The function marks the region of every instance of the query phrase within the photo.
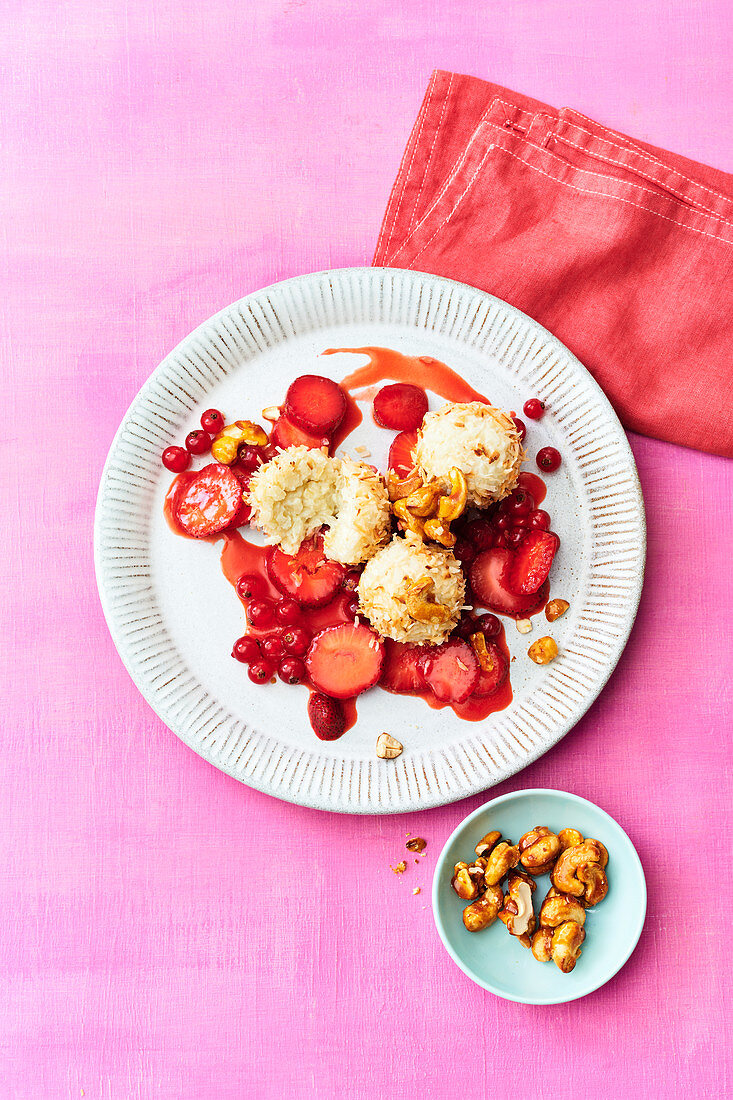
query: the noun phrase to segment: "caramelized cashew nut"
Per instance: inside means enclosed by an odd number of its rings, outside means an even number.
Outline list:
[[[557,834],[562,852],[567,848],[576,846],[583,843],[584,839],[583,835],[576,829],[572,828],[564,828]]]
[[[554,930],[548,927],[540,927],[535,933],[531,940],[531,950],[533,955],[537,961],[544,962],[548,962],[552,960],[552,941]]]
[[[545,898],[541,906],[539,914],[539,924],[541,928],[552,929],[568,921],[573,921],[581,926],[585,924],[586,916],[584,907],[580,900],[572,895],[553,893]]]
[[[551,958],[563,973],[570,973],[574,968],[577,960],[581,953],[581,946],[585,938],[585,930],[577,923],[573,921],[567,921],[556,928],[553,934],[551,944]]]
[[[254,446],[267,446],[268,438],[263,428],[250,421],[237,421],[224,427],[214,438],[211,448],[212,457],[217,461],[227,465],[232,464],[236,459],[239,446],[244,443]]]
[[[504,902],[503,892],[498,885],[488,886],[485,894],[464,909],[463,914],[464,925],[469,932],[478,932],[494,923],[498,916]]]
[[[414,620],[422,622],[446,622],[451,616],[451,611],[445,606],[435,601],[435,596],[434,582],[429,576],[425,576],[412,584],[405,598],[405,603],[408,613]]]
[[[452,467],[449,472],[449,478],[451,486],[450,494],[440,496],[438,507],[438,518],[450,523],[459,518],[465,510],[468,497],[467,483],[464,473],[457,467]]]
[[[535,881],[523,873],[519,872],[511,875],[508,880],[508,893],[504,900],[504,906],[498,915],[511,935],[519,939],[523,946],[528,948],[532,945],[530,938],[535,929],[535,920],[532,903],[532,895],[536,887]]]
[[[528,871],[534,874],[545,874],[551,870],[560,852],[560,842],[557,836],[546,826],[537,826],[521,837],[519,841],[520,861],[523,867]]]
[[[435,513],[440,491],[439,486],[434,483],[422,486],[410,493],[410,495],[404,498],[406,507],[416,516],[423,518],[431,516]]]
[[[421,488],[423,483],[419,475],[414,473],[403,479],[399,478],[395,472],[391,470],[388,473],[387,482],[388,494],[390,502],[394,503],[400,499],[409,498],[410,495]]]
[[[589,888],[592,895],[597,895],[603,890],[602,897],[607,891],[607,882],[603,869],[607,862],[608,854],[604,846],[594,839],[588,839],[581,844],[565,849],[558,858],[551,875],[552,884],[559,892],[583,898]],[[579,871],[587,865],[596,865],[602,874],[602,880],[595,872],[591,874],[584,871],[582,878]],[[602,889],[605,881],[605,890]],[[584,881],[587,877],[589,882]]]
[[[501,838],[501,833],[498,831],[492,831],[488,833],[479,841],[474,850],[476,855],[480,857],[487,857]]]
[[[485,880],[488,885],[495,885],[511,870],[516,867],[519,861],[519,848],[506,842],[501,842],[495,846],[488,856],[487,865],[485,873]]]
[[[393,504],[392,509],[403,527],[415,534],[422,540],[425,534],[425,525],[423,521],[412,514],[406,504],[406,499],[398,499]]]
[[[486,861],[478,858],[475,863],[469,866],[464,860],[454,865],[454,874],[451,880],[451,885],[456,894],[464,900],[473,900],[486,891],[485,877]]]

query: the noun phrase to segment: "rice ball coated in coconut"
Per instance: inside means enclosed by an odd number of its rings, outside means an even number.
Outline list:
[[[286,554],[295,554],[302,542],[324,526],[328,528],[324,538],[324,551],[327,557],[346,565],[358,565],[370,558],[388,538],[391,530],[391,518],[389,498],[383,478],[371,467],[348,458],[336,459],[321,451],[300,446],[283,450],[256,471],[250,480],[248,500],[252,510],[251,523],[264,532],[268,542],[278,544]]]
[[[397,535],[366,564],[357,589],[361,610],[378,634],[396,641],[418,644],[439,644],[447,638],[458,622],[465,602],[465,581],[460,564],[451,551],[432,543],[427,545],[409,531],[404,537]]]
[[[513,420],[503,411],[480,402],[448,404],[436,411],[427,413],[419,430],[413,458],[423,480],[440,479],[447,487],[450,467],[458,467],[466,478],[469,504],[482,508],[508,495],[516,485],[524,455],[519,433]]]
[[[346,565],[355,565],[369,560],[389,538],[391,531],[391,514],[389,497],[384,480],[379,473],[370,466],[345,457],[339,461],[335,490],[335,518],[330,524],[324,539],[324,552],[328,558]]]

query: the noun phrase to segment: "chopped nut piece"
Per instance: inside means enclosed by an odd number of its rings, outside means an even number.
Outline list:
[[[558,648],[556,643],[552,637],[548,636],[544,636],[533,643],[528,650],[528,654],[531,660],[540,665],[547,664],[556,658],[558,654]]]
[[[516,619],[516,625],[517,629],[520,633],[525,634],[532,630],[532,624],[530,619]]]
[[[391,868],[395,874],[401,874],[405,872],[407,866],[405,861],[402,861],[395,866]]]
[[[425,849],[427,842],[421,837],[416,837],[407,841],[406,846],[407,849],[413,852],[421,852]]]
[[[230,465],[236,460],[239,445],[245,443],[254,446],[267,446],[268,437],[262,428],[250,421],[235,421],[235,422],[225,427],[217,434],[212,443],[211,450],[212,457],[218,462]]]
[[[420,887],[415,887],[412,892],[414,896],[420,894],[421,889]]]
[[[487,649],[485,635],[481,632],[476,632],[470,636],[470,643],[479,661],[482,671],[487,672],[491,672],[494,667],[494,663]]]
[[[384,759],[395,759],[403,752],[403,745],[397,740],[385,732],[379,735],[376,745],[376,753],[379,758]]]
[[[569,603],[563,599],[553,599],[546,604],[545,613],[546,618],[550,623],[564,615],[569,608]]]
[[[405,604],[410,617],[419,622],[444,622],[451,617],[451,609],[435,601],[435,587],[433,579],[426,575],[413,583],[408,590],[405,599]]]
[[[262,418],[274,423],[280,417],[280,408],[276,406],[271,406],[262,410]]]

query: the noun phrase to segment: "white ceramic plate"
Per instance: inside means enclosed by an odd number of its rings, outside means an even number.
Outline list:
[[[295,278],[245,297],[200,326],[163,361],[135,398],[113,442],[102,476],[95,525],[95,559],[101,600],[115,644],[135,683],[162,720],[201,756],[244,783],[287,800],[328,810],[359,813],[405,812],[447,803],[487,788],[525,767],[558,741],[584,714],[610,676],[630,632],[640,597],[646,547],[643,502],[633,458],[621,425],[597,384],[570,352],[538,324],[498,299],[462,284],[415,272],[370,268],[337,270]],[[547,508],[562,542],[551,573],[552,593],[570,600],[571,610],[551,628],[562,653],[552,664],[539,668],[525,656],[530,642],[541,634],[541,616],[532,635],[520,635],[510,620],[505,629],[512,656],[513,704],[479,724],[460,721],[449,709],[434,711],[420,700],[373,690],[358,699],[358,724],[337,742],[318,742],[307,721],[305,688],[254,686],[230,656],[232,642],[243,630],[243,610],[220,570],[218,546],[173,536],[163,517],[163,499],[172,476],[161,465],[160,452],[196,426],[205,407],[219,407],[232,417],[258,417],[263,408],[281,403],[290,381],[300,373],[319,373],[340,379],[367,360],[362,356],[340,354],[319,358],[326,348],[374,345],[443,360],[498,406],[519,411],[530,395],[547,401],[550,410],[528,433],[529,466],[538,448],[551,443],[563,453],[562,469],[548,477]],[[347,447],[364,444],[383,469],[392,435],[376,427],[368,414]],[[377,735],[386,729],[406,746],[397,761],[379,761],[374,750]]]

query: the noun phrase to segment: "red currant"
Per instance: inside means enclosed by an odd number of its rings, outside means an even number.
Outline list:
[[[185,443],[186,448],[191,454],[200,455],[208,452],[211,446],[211,437],[205,432],[200,430],[196,430],[191,432],[186,436]]]
[[[545,406],[543,402],[535,398],[533,398],[524,403],[523,410],[524,414],[529,418],[533,420],[537,420],[541,419],[545,411]]]
[[[260,640],[260,648],[264,657],[275,662],[284,655],[284,647],[281,637],[277,634],[272,633],[266,636]]]
[[[464,565],[469,565],[473,560],[477,553],[476,547],[464,537],[459,537],[457,540],[453,550],[454,556]]]
[[[248,473],[256,470],[262,461],[260,452],[258,448],[249,444],[242,444],[238,449],[235,465],[237,469]]]
[[[249,666],[248,673],[250,679],[257,684],[263,684],[268,682],[273,676],[275,669],[273,665],[268,661],[264,660],[259,660],[254,662]]]
[[[361,575],[359,571],[355,570],[351,570],[346,573],[342,582],[342,587],[346,590],[351,592],[355,591],[359,583]]]
[[[551,521],[550,515],[545,511],[540,509],[532,512],[528,518],[530,527],[542,530],[549,530]]]
[[[303,661],[296,657],[290,655],[279,662],[278,673],[282,681],[293,686],[302,683],[306,677],[307,673],[306,667]]]
[[[477,620],[469,615],[462,617],[456,628],[456,633],[465,640],[468,640],[472,634],[476,633],[478,629],[477,624]]]
[[[528,516],[534,508],[535,503],[533,497],[524,489],[519,488],[514,490],[507,500],[509,507],[509,511],[512,517],[517,518]]]
[[[278,623],[285,626],[293,625],[299,621],[301,614],[300,606],[295,600],[285,597],[277,600],[275,604],[274,611],[275,617]]]
[[[465,527],[463,535],[473,546],[478,551],[489,548],[493,540],[493,532],[491,524],[485,519],[478,519],[470,521]]]
[[[242,574],[239,579],[236,586],[237,592],[240,598],[247,600],[252,599],[264,593],[265,587],[263,580],[255,574]]]
[[[223,415],[217,409],[208,409],[202,414],[200,422],[203,429],[210,434],[215,435],[223,429],[225,425]]]
[[[560,467],[562,460],[560,453],[553,447],[543,447],[537,454],[536,459],[537,466],[544,472],[554,472]]]
[[[232,655],[235,659],[243,663],[247,664],[259,659],[260,655],[260,648],[256,640],[246,634],[237,640],[234,644]]]
[[[520,526],[516,526],[504,532],[504,540],[507,546],[513,549],[519,546],[526,534],[526,529]]]
[[[526,426],[524,422],[518,417],[514,415],[513,420],[520,437],[520,442],[524,442],[526,435]]]
[[[342,611],[349,619],[355,619],[359,609],[359,601],[356,596],[345,593],[342,605]]]
[[[247,614],[250,625],[258,629],[265,629],[274,624],[274,615],[273,606],[270,600],[259,599],[251,602],[247,609]]]
[[[282,639],[285,650],[288,654],[295,656],[301,656],[306,653],[310,644],[310,635],[306,630],[300,627],[292,627],[282,633]]]
[[[497,616],[489,613],[485,613],[477,617],[475,622],[476,628],[482,632],[487,639],[497,636],[501,631],[501,623]]]
[[[190,455],[188,451],[183,448],[176,446],[172,446],[165,449],[162,454],[162,462],[165,468],[172,472],[177,473],[185,471],[190,463]]]
[[[503,514],[499,516],[496,522],[496,526],[500,531],[504,531],[508,529],[512,526],[512,522],[511,517],[507,514]]]

